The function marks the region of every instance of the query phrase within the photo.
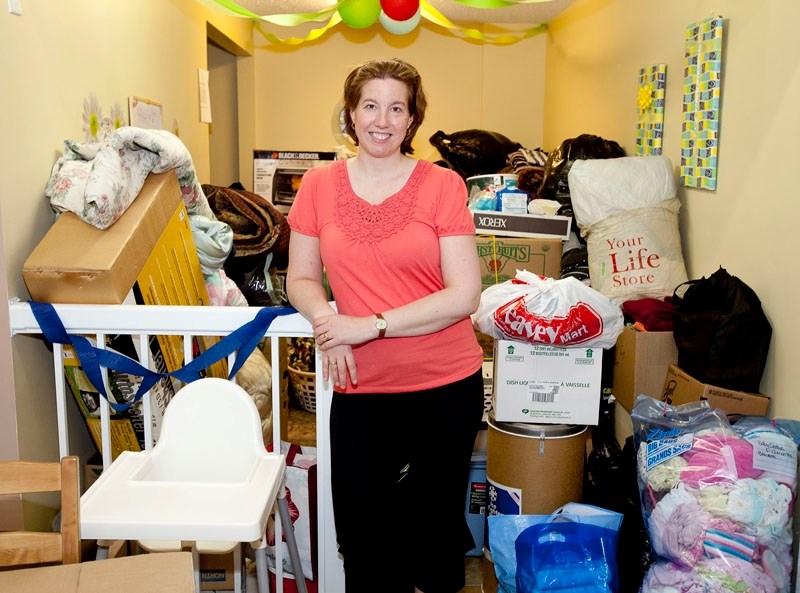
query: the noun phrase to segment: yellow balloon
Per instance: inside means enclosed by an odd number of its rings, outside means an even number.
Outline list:
[[[338,11],[341,18],[344,23],[353,28],[363,29],[369,27],[377,21],[381,12],[380,0],[348,0],[339,6]]]

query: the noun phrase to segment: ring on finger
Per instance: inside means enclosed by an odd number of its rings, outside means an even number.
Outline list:
[[[320,339],[324,342],[328,340],[328,335],[326,331],[325,333],[324,333],[320,335]]]

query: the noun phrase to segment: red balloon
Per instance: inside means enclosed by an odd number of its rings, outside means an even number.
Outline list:
[[[420,4],[419,0],[380,0],[380,4],[383,11],[388,17],[396,21],[405,21],[414,17],[418,10]]]

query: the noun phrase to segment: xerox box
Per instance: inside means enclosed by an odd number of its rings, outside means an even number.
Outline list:
[[[571,217],[552,215],[513,214],[490,211],[476,211],[472,212],[477,234],[490,234],[501,236],[536,238],[559,238],[566,241],[570,238],[571,224]]]

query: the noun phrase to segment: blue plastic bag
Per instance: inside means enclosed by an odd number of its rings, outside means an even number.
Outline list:
[[[532,593],[539,590],[518,588],[518,574],[520,563],[516,543],[525,531],[533,527],[554,524],[575,523],[608,531],[614,534],[614,551],[611,560],[613,561],[614,589],[599,589],[605,592],[609,591],[616,592],[617,583],[616,558],[617,535],[623,518],[622,514],[591,505],[579,503],[567,503],[549,515],[492,515],[488,517],[488,526],[489,548],[498,582],[498,593]],[[521,564],[528,566],[530,559],[525,559]],[[586,589],[585,591],[598,591],[598,589]],[[577,587],[574,591],[584,591]],[[527,579],[523,586],[528,586]]]
[[[539,593],[559,591],[574,593],[615,593],[619,590],[616,558],[618,534],[617,530],[569,520],[554,520],[546,523],[531,526],[521,533],[515,543],[517,563],[516,582],[518,593]]]

